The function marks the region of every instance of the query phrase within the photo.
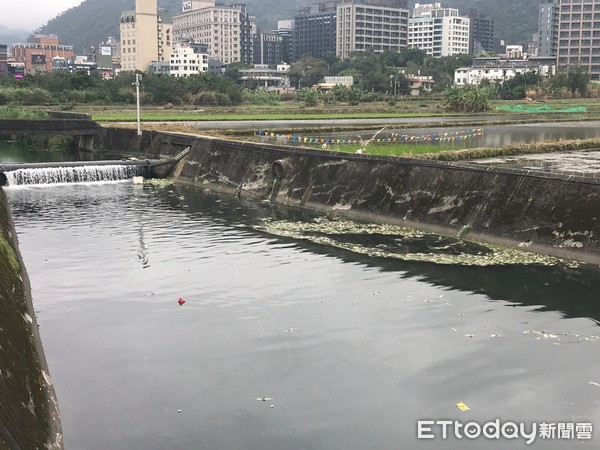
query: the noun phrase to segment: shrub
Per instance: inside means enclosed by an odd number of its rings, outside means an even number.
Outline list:
[[[232,102],[231,98],[223,93],[211,91],[204,91],[197,94],[196,101],[196,105],[203,106],[211,106],[209,105],[218,106],[231,106]]]
[[[273,106],[278,105],[281,100],[280,94],[276,91],[260,90],[256,92],[246,91],[243,91],[242,98],[244,102],[250,103],[256,105],[269,105]]]

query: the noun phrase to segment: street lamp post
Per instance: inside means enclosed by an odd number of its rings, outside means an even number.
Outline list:
[[[133,83],[136,87],[136,91],[137,113],[137,131],[138,137],[142,135],[141,127],[140,106],[140,82],[142,78],[143,78],[141,74],[136,73],[136,79],[135,83]]]

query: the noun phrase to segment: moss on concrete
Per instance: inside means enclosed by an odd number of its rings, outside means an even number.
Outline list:
[[[42,352],[30,295],[29,282],[18,251],[16,238],[10,214],[10,210],[4,192],[0,188],[0,279],[0,399],[0,449],[22,450],[45,449],[62,449],[62,437],[54,393],[48,377],[46,364]]]

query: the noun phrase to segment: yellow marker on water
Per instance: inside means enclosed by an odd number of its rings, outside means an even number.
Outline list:
[[[471,409],[465,404],[461,402],[456,405],[461,411],[467,411]]]

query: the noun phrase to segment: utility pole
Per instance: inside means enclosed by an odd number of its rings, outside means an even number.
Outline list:
[[[136,79],[135,83],[133,83],[136,87],[137,110],[137,131],[138,137],[142,135],[141,127],[140,112],[140,80],[142,79],[142,75],[137,73],[136,74]]]

